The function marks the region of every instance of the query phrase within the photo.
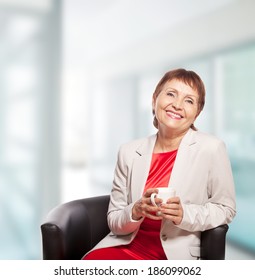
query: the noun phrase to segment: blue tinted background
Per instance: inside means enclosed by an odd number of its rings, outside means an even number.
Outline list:
[[[237,216],[231,225],[227,237],[227,259],[255,258],[255,227],[254,214],[255,188],[255,109],[255,22],[254,18],[255,2],[251,0],[157,0],[90,1],[86,0],[24,0],[14,1],[0,0],[0,7],[0,259],[38,259],[42,258],[40,226],[49,210],[60,203],[79,198],[109,193],[119,145],[132,139],[145,136],[155,132],[152,125],[151,100],[155,86],[165,71],[177,67],[184,67],[198,72],[205,83],[207,90],[206,105],[196,124],[199,129],[216,135],[224,140],[227,145],[235,178],[237,198]]]

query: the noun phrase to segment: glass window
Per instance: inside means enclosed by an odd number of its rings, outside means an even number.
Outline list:
[[[255,191],[254,187],[255,177],[255,112],[254,108],[255,100],[255,46],[248,47],[225,53],[217,57],[220,66],[222,97],[220,106],[222,111],[221,128],[218,132],[225,140],[227,144],[231,159],[234,177],[236,185],[237,201],[237,215],[230,227],[228,235],[230,239],[239,243],[255,251],[255,224],[252,220],[255,212]]]
[[[53,124],[57,124],[57,117],[58,113],[55,101],[58,93],[55,87],[55,77],[56,73],[52,69],[58,69],[52,46],[56,47],[54,39],[49,39],[54,29],[51,14],[50,6],[25,5],[24,1],[21,3],[8,7],[0,5],[0,61],[0,184],[0,259],[41,259],[41,243],[40,226],[43,216],[50,209],[57,198],[58,187],[57,182],[57,167],[58,150],[54,149],[58,133]],[[43,197],[50,192],[47,201]]]

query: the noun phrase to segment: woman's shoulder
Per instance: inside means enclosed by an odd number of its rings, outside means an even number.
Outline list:
[[[198,130],[196,131],[195,131],[197,139],[207,141],[216,143],[223,142],[222,140],[215,135],[205,132]]]
[[[200,147],[204,147],[208,150],[216,150],[220,147],[224,147],[226,146],[224,141],[217,136],[209,133],[200,131],[196,131],[196,137],[197,143],[198,143]]]
[[[122,144],[121,143],[120,149],[123,150],[135,150],[133,151],[139,150],[140,147],[145,145],[152,141],[156,138],[156,135],[151,135],[149,136],[144,137],[140,138],[137,138],[129,141]]]
[[[132,164],[133,159],[141,156],[142,154],[149,153],[152,149],[154,145],[153,142],[156,137],[152,135],[152,136],[135,139],[125,143],[121,144],[119,149],[118,156],[118,161],[127,164],[127,165]]]

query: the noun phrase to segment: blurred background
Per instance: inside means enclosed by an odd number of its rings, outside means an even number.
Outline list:
[[[225,141],[231,159],[237,192],[237,215],[228,232],[226,259],[255,259],[255,124],[255,0],[97,0],[0,0],[0,259],[42,259],[40,226],[49,210],[61,203],[76,199],[109,193],[118,149],[121,144],[135,138],[146,136],[155,132],[152,125],[151,102],[152,94],[158,81],[166,71],[176,67],[183,67],[197,71],[205,83],[207,90],[206,107],[195,124],[199,129],[216,135]]]

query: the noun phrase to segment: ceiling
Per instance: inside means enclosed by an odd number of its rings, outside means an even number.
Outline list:
[[[203,15],[208,14],[233,2],[242,1],[240,0],[138,0],[71,0],[0,0],[0,7],[10,7],[44,11],[52,9],[54,1],[62,4],[62,21],[63,51],[67,57],[69,52],[73,56],[82,57],[85,62],[94,62],[117,53],[136,48],[141,43],[152,40],[151,38],[162,38],[171,36],[170,30],[177,26]]]
[[[65,43],[72,48],[76,52],[89,53],[87,60],[100,59],[106,56],[135,46],[146,39],[165,32],[165,36],[169,36],[167,31],[175,26],[183,23],[201,15],[215,11],[230,3],[239,0],[156,0],[106,0],[63,0],[63,20],[64,34],[66,39]]]

